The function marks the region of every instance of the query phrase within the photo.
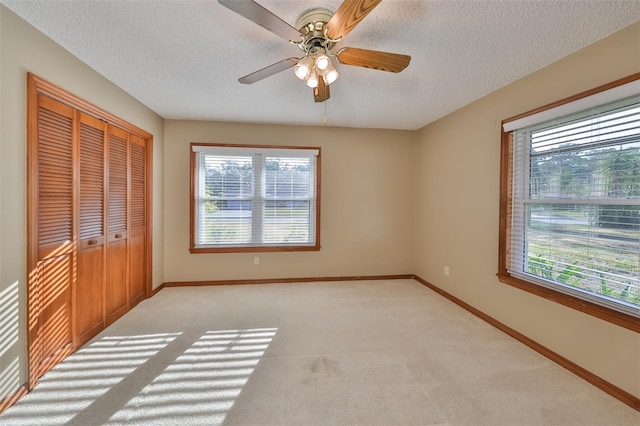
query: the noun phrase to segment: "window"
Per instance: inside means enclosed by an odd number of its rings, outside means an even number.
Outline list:
[[[298,250],[319,250],[319,178],[320,148],[301,148],[198,144],[193,143],[191,147],[192,204],[191,209],[191,252],[277,251]]]
[[[504,122],[502,154],[500,266],[501,280],[637,330],[640,313],[640,80],[635,76],[607,86],[606,90],[594,90],[587,96],[576,96],[569,102],[562,102]]]

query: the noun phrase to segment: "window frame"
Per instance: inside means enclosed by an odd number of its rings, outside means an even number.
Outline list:
[[[509,180],[511,161],[511,145],[512,131],[505,132],[504,124],[579,100],[584,98],[640,79],[640,72],[597,87],[578,94],[503,120],[501,126],[500,175],[498,269],[497,277],[499,281],[530,293],[636,332],[640,332],[640,321],[638,317],[580,298],[565,293],[510,274],[507,269],[508,261],[509,230],[510,190]]]
[[[189,147],[190,155],[190,233],[189,251],[193,254],[204,253],[240,253],[265,252],[320,251],[321,184],[321,147],[299,146],[263,145],[251,144],[229,144],[207,143],[192,142]],[[245,245],[236,247],[231,246],[217,247],[196,247],[196,209],[197,183],[195,175],[197,168],[197,162],[196,153],[193,148],[197,146],[203,147],[226,148],[237,148],[261,150],[310,150],[317,151],[315,171],[315,241],[310,245],[297,245],[293,244],[285,245],[257,245],[249,246]],[[251,200],[256,200],[252,195]]]

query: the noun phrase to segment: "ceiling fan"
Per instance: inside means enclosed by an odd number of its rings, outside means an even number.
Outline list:
[[[336,43],[340,41],[379,4],[381,0],[345,0],[334,13],[326,8],[314,8],[303,12],[297,20],[295,28],[253,0],[218,0],[220,4],[298,46],[305,53],[301,58],[290,57],[240,78],[239,83],[251,84],[285,70],[293,67],[295,75],[313,90],[315,102],[323,102],[330,98],[329,85],[340,76],[330,60],[332,56],[342,64],[398,73],[407,67],[411,59],[408,55],[347,47],[340,49],[335,53],[331,52]]]

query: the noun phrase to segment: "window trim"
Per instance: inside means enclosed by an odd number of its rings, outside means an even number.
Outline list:
[[[190,211],[189,250],[191,254],[206,253],[241,253],[264,252],[284,252],[307,251],[319,251],[320,247],[321,219],[321,147],[299,146],[267,145],[247,144],[230,144],[208,143],[191,142],[189,147],[190,155]],[[195,201],[196,189],[195,169],[196,167],[196,153],[193,146],[221,148],[253,148],[257,150],[312,150],[317,151],[316,164],[315,187],[316,202],[315,227],[315,243],[311,245],[300,246],[292,245],[279,246],[275,245],[269,246],[218,247],[196,247],[195,239],[196,227],[195,221],[196,209]]]
[[[560,106],[640,79],[640,72],[631,75],[597,87],[575,95],[509,118],[502,121],[501,126],[500,175],[499,216],[498,278],[501,282],[587,314],[636,332],[640,332],[640,321],[637,317],[579,298],[567,294],[512,275],[507,270],[508,223],[509,185],[510,146],[511,132],[505,132],[504,124]]]

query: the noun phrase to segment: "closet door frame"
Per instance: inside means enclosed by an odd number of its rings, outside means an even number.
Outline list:
[[[41,363],[42,343],[37,337],[37,319],[40,314],[40,307],[37,302],[39,293],[38,282],[34,273],[38,263],[37,229],[38,225],[37,172],[38,120],[38,95],[44,95],[114,126],[120,128],[145,140],[145,161],[146,165],[145,188],[146,262],[144,266],[145,272],[145,298],[152,296],[152,217],[153,135],[53,84],[31,73],[27,73],[27,235],[27,298],[27,340],[28,374],[27,387],[29,391],[36,385],[39,378],[43,373],[37,366]],[[79,236],[75,233],[72,244],[77,248]],[[76,158],[74,153],[74,169],[78,167]],[[74,188],[74,200],[77,200],[77,188]],[[29,325],[36,321],[35,330]],[[72,282],[72,294],[76,283]],[[78,348],[73,346],[72,351]]]

